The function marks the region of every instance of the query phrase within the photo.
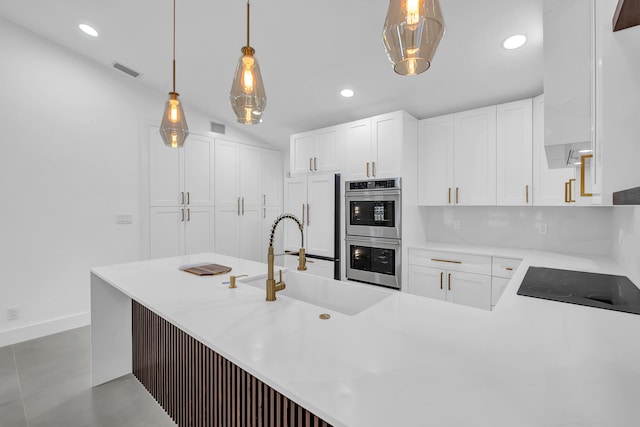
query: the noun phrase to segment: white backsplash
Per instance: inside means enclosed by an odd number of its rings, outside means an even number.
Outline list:
[[[612,242],[613,207],[461,207],[419,207],[420,215],[426,240],[431,241],[488,246],[521,248],[566,253],[604,255],[610,255]],[[546,224],[547,235],[538,233],[538,224]],[[454,231],[454,223],[457,219],[460,229]],[[637,213],[635,222],[639,223]]]
[[[628,270],[636,284],[640,284],[640,206],[617,206],[613,208],[612,251],[612,257],[619,263]]]

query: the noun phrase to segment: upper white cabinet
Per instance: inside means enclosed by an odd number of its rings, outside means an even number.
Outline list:
[[[418,160],[419,178],[419,204],[424,205],[496,205],[496,105],[483,108],[420,121],[419,128]]]
[[[341,126],[333,126],[328,128],[292,135],[290,138],[290,170],[291,174],[301,174],[317,172],[336,171],[341,169],[342,165],[342,156],[344,140]]]
[[[174,149],[165,146],[160,136],[158,128],[154,126],[149,126],[150,180],[150,206],[178,206],[182,205],[199,206],[210,206],[214,205],[213,139],[194,134],[190,135],[182,149]]]
[[[333,258],[335,254],[334,242],[335,238],[335,181],[334,174],[327,173],[323,174],[287,178],[285,182],[285,212],[295,215],[303,225],[306,252],[309,254]],[[301,240],[301,235],[297,225],[292,221],[286,219],[282,225],[285,230],[284,241],[284,250],[296,251],[300,248]]]
[[[532,124],[533,116],[531,98],[519,101],[497,105],[497,205],[524,206],[533,204],[533,163],[532,159],[533,151],[533,133]]]
[[[346,124],[346,150],[345,181],[357,180],[371,178],[393,178],[402,176],[402,159],[404,134],[407,126],[415,126],[406,113],[399,111],[352,122]]]

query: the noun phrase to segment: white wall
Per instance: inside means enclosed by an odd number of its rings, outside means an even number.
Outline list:
[[[613,258],[627,270],[635,284],[640,286],[640,206],[617,206],[613,208],[613,225],[612,248],[611,253]]]
[[[426,241],[431,241],[490,246],[519,248],[578,254],[610,255],[613,207],[420,207],[422,224],[417,225],[417,229],[424,231]],[[547,223],[547,235],[537,234],[536,223]],[[460,230],[453,230],[453,219],[460,220]]]
[[[127,75],[87,60],[55,44],[0,19],[0,50],[3,54],[0,79],[3,83],[3,101],[0,105],[0,123],[2,129],[0,163],[0,194],[3,202],[0,211],[0,346],[89,323],[89,267],[138,260],[144,257],[148,192],[147,125],[159,123],[167,94],[157,93]],[[187,107],[185,112],[191,131],[209,129],[209,118]],[[115,216],[121,213],[133,214],[133,225],[115,225]],[[7,321],[6,308],[19,306],[19,319]],[[245,136],[228,127],[227,138],[247,143]]]

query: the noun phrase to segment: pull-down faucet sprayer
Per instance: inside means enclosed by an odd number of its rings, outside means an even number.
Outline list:
[[[282,279],[282,270],[279,271],[279,280],[276,284],[274,277],[274,254],[273,243],[276,229],[279,223],[286,218],[290,219],[296,222],[301,233],[301,247],[299,253],[299,261],[298,270],[306,270],[306,259],[304,245],[303,225],[298,218],[291,214],[284,214],[277,217],[272,226],[270,234],[268,252],[268,275],[266,283],[266,301],[276,301],[276,292],[285,289],[286,285]]]

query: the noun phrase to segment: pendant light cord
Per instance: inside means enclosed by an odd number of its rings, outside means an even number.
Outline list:
[[[250,4],[249,0],[247,2],[247,47],[251,46],[250,45]]]
[[[176,90],[176,61],[175,57],[176,35],[176,0],[174,0],[173,17],[173,91],[175,94]]]

